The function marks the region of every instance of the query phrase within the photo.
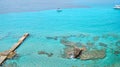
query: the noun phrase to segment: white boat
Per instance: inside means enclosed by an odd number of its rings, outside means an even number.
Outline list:
[[[120,9],[120,5],[115,5],[114,9]]]
[[[58,8],[57,7],[57,12],[62,12],[62,9]]]

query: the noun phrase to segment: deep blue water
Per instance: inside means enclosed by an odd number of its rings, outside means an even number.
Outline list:
[[[62,9],[62,12],[58,12],[55,10],[50,10],[35,12],[28,12],[16,13],[0,14],[0,50],[1,52],[10,48],[23,34],[27,32],[30,33],[30,37],[18,48],[17,52],[19,56],[19,57],[14,59],[8,60],[7,59],[6,64],[11,65],[17,65],[20,67],[76,67],[102,67],[119,67],[120,65],[120,44],[117,46],[114,44],[118,41],[120,41],[120,10],[116,10],[112,8],[73,8],[69,9]],[[52,36],[50,37],[57,36],[62,36],[77,35],[80,34],[87,34],[91,36],[82,39],[73,37],[74,38],[69,38],[69,40],[74,41],[86,43],[87,41],[91,41],[93,42],[92,38],[93,36],[97,36],[101,37],[100,39],[98,42],[102,42],[106,43],[108,47],[104,47],[106,48],[106,56],[104,59],[92,60],[88,60],[84,61],[79,59],[76,60],[63,58],[61,56],[61,52],[63,52],[65,47],[65,46],[61,44],[59,40],[52,40],[46,39],[46,36]],[[40,50],[53,53],[53,55],[52,57],[48,57],[45,55],[38,55],[37,52],[40,51]],[[113,52],[112,54],[112,51],[117,48],[118,53],[116,56]],[[103,35],[108,35],[108,38],[102,38]],[[97,45],[97,41],[96,43],[95,41],[96,45]],[[99,46],[96,46],[97,47],[99,48]],[[111,44],[112,42],[112,46]]]

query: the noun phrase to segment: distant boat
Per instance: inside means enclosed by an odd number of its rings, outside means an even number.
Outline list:
[[[114,9],[120,9],[120,5],[115,5]]]
[[[62,9],[58,8],[57,7],[57,12],[62,12]]]

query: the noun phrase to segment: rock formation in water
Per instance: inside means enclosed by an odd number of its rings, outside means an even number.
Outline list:
[[[119,55],[120,53],[120,51],[116,51],[118,50],[114,51],[115,56],[116,55]]]
[[[52,37],[45,37],[48,39],[58,40],[58,37],[56,36]]]
[[[85,60],[100,59],[101,59],[105,57],[106,55],[106,50],[104,49],[100,50],[95,50],[87,51],[83,52],[81,56],[80,55],[80,59]]]
[[[68,40],[66,39],[62,39],[61,38],[60,43],[66,46],[76,46],[76,43]]]
[[[99,46],[107,47],[107,44],[101,42],[100,41]]]
[[[100,37],[98,36],[94,36],[93,39],[94,41],[98,41]]]
[[[120,40],[118,40],[115,44],[116,46],[120,46]]]
[[[40,55],[43,54],[48,56],[49,57],[50,57],[54,54],[52,53],[48,53],[44,51],[38,51],[39,56]]]
[[[61,54],[65,57],[63,58],[79,58],[79,56],[83,53],[81,52],[85,50],[80,48],[76,46],[74,47],[68,47],[64,48],[64,54]]]
[[[112,50],[113,52],[112,53],[116,55],[119,55],[120,53],[120,40],[118,39],[118,35],[114,34],[104,34],[100,36],[92,36],[92,39],[91,36],[86,37],[86,35],[81,34],[79,35],[72,35],[62,36],[58,36],[50,38],[51,39],[57,40],[55,39],[60,39],[60,43],[64,45],[65,46],[64,51],[65,52],[61,55],[65,58],[79,58],[83,60],[90,60],[97,59],[101,59],[106,57],[106,50],[105,48],[107,48],[111,50],[112,49],[114,50]],[[70,40],[68,40],[72,38],[79,38],[81,39],[77,42],[71,41]],[[82,51],[81,55],[80,53],[80,49],[79,48],[82,48],[83,47],[87,48],[87,51]],[[115,48],[111,47],[110,49],[108,45],[111,43],[116,45]],[[110,39],[112,38],[118,41],[115,42],[108,42],[112,40]],[[100,48],[104,48],[103,49],[99,50],[98,48],[100,47]],[[104,41],[103,43],[101,40],[101,39]],[[105,42],[106,40],[107,42]],[[76,46],[77,48],[75,48]],[[75,57],[76,56],[78,57]]]
[[[15,62],[9,62],[11,63],[6,63],[1,66],[0,67],[19,67],[17,63]]]

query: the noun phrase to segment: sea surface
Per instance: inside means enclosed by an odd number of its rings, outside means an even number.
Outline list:
[[[24,33],[29,33],[30,35],[22,44],[16,51],[17,52],[17,56],[13,58],[6,61],[3,65],[3,67],[120,67],[120,10],[118,10],[111,8],[71,8],[67,9],[61,9],[61,13],[56,10],[49,10],[33,12],[26,12],[14,13],[0,14],[0,52],[2,52],[11,48],[19,39]],[[95,43],[91,46],[93,47],[88,47],[90,50],[90,48],[95,49],[106,49],[106,55],[104,58],[100,59],[92,59],[88,60],[74,59],[66,58],[62,57],[63,53],[64,53],[64,49],[66,46],[60,42],[62,37],[67,37],[68,40],[74,42],[80,42],[86,44],[89,42]],[[40,50],[41,51],[45,52],[45,54],[39,54]],[[104,45],[99,45],[99,43],[104,43]],[[84,35],[85,36],[80,36],[80,35]],[[86,47],[88,46],[90,45],[86,45]],[[51,54],[50,56],[47,54]]]

